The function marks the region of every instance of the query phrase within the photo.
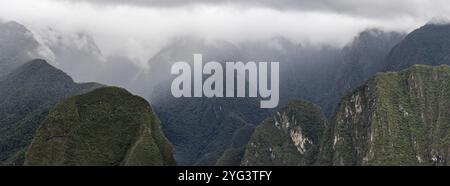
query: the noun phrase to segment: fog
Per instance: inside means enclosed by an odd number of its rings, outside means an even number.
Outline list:
[[[220,1],[190,0],[186,1],[172,0],[152,0],[148,1],[136,0],[116,0],[110,1],[96,0],[92,1],[76,0],[0,0],[0,19],[17,21],[33,31],[37,35],[46,35],[48,28],[66,34],[76,34],[81,33],[92,36],[105,57],[117,55],[125,56],[142,67],[147,69],[147,60],[176,37],[191,36],[200,37],[207,40],[224,40],[235,43],[250,40],[259,40],[282,36],[296,43],[341,46],[347,43],[359,32],[367,28],[377,27],[385,30],[404,31],[410,31],[435,17],[439,17],[449,11],[449,1],[409,1],[404,0],[396,1],[362,1],[358,0],[332,1],[328,0],[316,1],[309,0],[297,1],[288,0],[284,1],[255,0],[245,1]]]

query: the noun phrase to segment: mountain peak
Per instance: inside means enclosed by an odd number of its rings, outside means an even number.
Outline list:
[[[25,63],[24,67],[27,66],[37,66],[41,67],[45,66],[47,67],[51,66],[46,60],[42,59],[34,59],[32,60],[26,64]]]
[[[19,31],[23,33],[24,32],[30,32],[25,26],[15,21],[9,21],[7,22],[0,22],[0,25],[2,25],[4,29],[5,28],[12,30]]]
[[[64,72],[56,68],[51,65],[46,61],[42,59],[35,59],[31,61],[30,61],[19,67],[4,78],[6,78],[14,80],[18,80],[21,78],[27,77],[26,80],[37,81],[41,81],[44,79],[50,81],[69,83],[74,83],[71,77],[69,76]],[[14,78],[16,77],[21,77],[19,78]]]

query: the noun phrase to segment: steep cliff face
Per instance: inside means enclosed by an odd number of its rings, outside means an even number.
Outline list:
[[[172,153],[172,146],[162,132],[159,120],[148,103],[142,98],[133,95],[123,89],[112,87],[106,87],[97,89],[89,93],[69,98],[57,104],[50,112],[46,120],[38,130],[26,154],[25,165],[101,165],[105,166],[114,165],[175,165]]]
[[[315,164],[319,151],[320,139],[326,124],[326,120],[319,107],[303,101],[295,101],[289,103],[287,106],[273,116],[267,119],[255,129],[250,141],[247,145],[241,164],[246,166],[253,165],[311,165]]]
[[[416,65],[408,69],[397,73],[391,72],[378,74],[352,93],[343,98],[333,117],[330,125],[324,133],[323,144],[321,148],[322,164],[347,165],[449,165],[450,156],[450,67],[445,65],[435,67]]]

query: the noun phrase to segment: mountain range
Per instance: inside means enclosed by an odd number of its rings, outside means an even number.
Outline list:
[[[225,41],[208,42],[202,39],[187,37],[174,40],[148,60],[148,69],[140,67],[130,59],[122,56],[105,57],[91,36],[82,33],[72,34],[63,34],[51,29],[38,37],[16,22],[0,23],[0,150],[0,163],[8,165],[41,165],[45,164],[60,165],[174,165],[175,161],[180,165],[430,165],[446,165],[447,155],[445,120],[448,108],[445,94],[448,70],[446,66],[430,67],[442,64],[450,64],[449,55],[450,42],[447,37],[450,27],[444,24],[427,24],[408,34],[371,29],[361,32],[343,48],[332,46],[313,46],[298,44],[282,37],[276,37],[266,40],[233,43]],[[232,61],[280,61],[280,107],[272,109],[259,109],[259,98],[175,98],[170,95],[170,84],[173,77],[170,73],[171,64],[178,61],[186,61],[191,64],[193,53],[202,53],[205,61],[217,61],[221,63]],[[99,141],[87,132],[73,126],[81,126],[93,134],[105,135],[104,141]],[[91,144],[93,149],[102,153],[86,154],[86,147],[83,140]],[[132,93],[116,88],[102,88],[102,84],[122,86]],[[131,125],[132,130],[123,126],[122,119]],[[136,97],[130,93],[144,97],[151,103]],[[128,111],[122,114],[116,113],[118,108]],[[128,120],[131,114],[140,121]],[[101,149],[101,143],[111,145]],[[100,83],[74,83],[93,81]],[[74,117],[81,112],[87,115]],[[430,66],[414,66],[416,63]],[[63,124],[74,124],[70,128]],[[147,158],[141,154],[152,154]],[[107,129],[105,134],[99,128]],[[41,57],[48,60],[35,60]],[[113,123],[110,127],[104,123]]]

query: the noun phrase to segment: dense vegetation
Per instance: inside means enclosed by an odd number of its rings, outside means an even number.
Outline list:
[[[293,102],[279,112],[273,117],[267,119],[256,128],[241,160],[241,165],[448,165],[450,157],[448,150],[450,146],[450,66],[444,65],[434,67],[421,65],[416,65],[400,72],[379,73],[364,84],[342,99],[333,117],[328,125],[319,108],[304,102]],[[226,157],[230,163],[238,161],[241,152],[236,150],[227,152]]]
[[[171,104],[159,107],[158,114],[164,122],[164,130],[170,140],[174,145],[175,149],[174,154],[177,158],[177,162],[183,165],[215,165],[217,160],[227,148],[237,148],[242,146],[247,143],[254,128],[254,123],[266,113],[258,111],[264,110],[259,108],[259,102],[255,99],[247,99],[239,98],[231,99],[209,98],[184,98],[182,99],[176,99],[166,102]]]
[[[148,102],[142,98],[133,95],[123,89],[112,87],[98,88],[91,92],[69,98],[57,104],[50,112],[46,120],[37,132],[36,136],[26,154],[25,165],[139,165],[176,165],[172,155],[172,147],[162,132],[159,120],[153,112]]]

